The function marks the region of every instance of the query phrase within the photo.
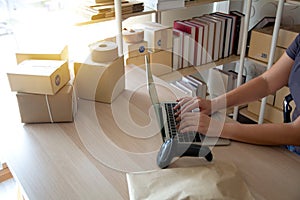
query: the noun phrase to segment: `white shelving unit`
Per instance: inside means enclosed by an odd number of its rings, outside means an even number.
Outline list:
[[[159,23],[161,22],[161,13],[165,11],[165,10],[161,11],[149,10],[147,8],[145,12],[137,13],[130,15],[126,16],[122,15],[121,2],[118,0],[114,0],[115,8],[115,17],[117,29],[118,30],[117,37],[117,43],[119,47],[119,55],[123,55],[123,50],[122,29],[122,20],[125,18],[133,17],[135,16],[149,14],[153,14],[154,16],[154,20],[152,21],[155,21]],[[243,37],[244,39],[242,43],[242,48],[240,58],[240,67],[238,75],[237,86],[241,85],[243,68],[244,64],[246,48],[247,43],[248,29],[246,28],[244,30]],[[188,9],[191,7],[196,6],[213,3],[220,2],[228,1],[229,4],[231,0],[197,0],[193,1],[187,1],[184,8],[177,8],[180,9]],[[245,22],[244,27],[250,27],[249,26],[249,22],[251,10],[252,0],[247,0],[247,3],[245,17]],[[97,23],[106,20],[111,20],[115,18],[111,18],[109,19],[98,20],[92,21],[88,21],[80,23],[78,23],[78,25],[82,25],[92,23]],[[236,121],[238,112],[238,107],[234,107],[234,118]],[[194,70],[184,69],[184,71],[192,71]],[[209,63],[208,66],[203,68],[209,68]],[[226,62],[227,58],[223,60]],[[163,77],[167,77],[169,75],[167,75]],[[285,0],[281,0],[279,1],[283,1]],[[200,66],[196,66],[196,68],[198,67]]]
[[[123,43],[121,35],[122,35],[122,20],[121,5],[120,1],[116,0],[114,0],[115,6],[115,13],[116,23],[118,30],[117,45],[118,43],[119,49],[119,54],[122,55],[123,49]],[[243,37],[244,39],[242,43],[242,48],[240,58],[240,67],[238,75],[237,86],[241,85],[243,68],[244,64],[245,55],[247,42],[248,30],[247,28],[244,29]],[[188,9],[189,7],[198,6],[202,4],[205,4],[219,2],[224,1],[225,0],[198,0],[194,1],[186,2],[186,6],[181,9]],[[248,27],[249,27],[249,23],[250,15],[251,10],[252,0],[247,0],[247,5],[245,17],[245,22],[244,27]],[[161,22],[161,12],[165,12],[163,11],[158,11],[154,12],[155,15],[153,20],[159,23]],[[234,120],[238,119],[237,118],[238,111],[238,107],[234,107]]]
[[[237,83],[237,87],[241,85],[242,79],[243,70],[244,66],[245,56],[247,43],[248,31],[250,17],[252,2],[252,0],[247,0],[246,11],[245,16],[244,27],[248,27],[246,28],[244,28],[243,37],[242,47],[241,51],[240,60],[240,65],[238,75]],[[234,108],[233,119],[236,120],[237,120],[238,113],[239,111],[239,107],[237,106],[235,107]]]

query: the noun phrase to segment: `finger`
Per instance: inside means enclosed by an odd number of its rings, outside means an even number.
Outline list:
[[[181,106],[186,102],[187,102],[189,97],[182,97],[184,98],[180,98],[175,101],[179,103],[173,108],[176,110],[180,108],[180,106]]]
[[[178,111],[174,113],[176,114],[174,115],[178,115],[180,114],[182,109],[184,106],[189,104],[189,103],[192,99],[192,97],[186,97],[179,99],[178,103],[173,109]]]
[[[190,126],[186,127],[180,130],[180,133],[185,133],[197,131],[195,132],[199,131],[197,129],[199,128],[196,126]]]
[[[184,112],[189,112],[197,108],[199,108],[199,99],[197,98],[195,98],[193,99],[187,103],[181,108],[181,112],[183,113]]]
[[[181,106],[185,106],[183,105],[192,100],[192,98],[193,97],[185,97],[181,98],[178,102],[178,104]]]

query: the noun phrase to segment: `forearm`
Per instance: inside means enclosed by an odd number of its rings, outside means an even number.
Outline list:
[[[248,143],[264,145],[300,145],[300,133],[299,128],[294,123],[284,124],[285,123],[279,124],[259,124],[261,125],[252,124],[228,123],[225,123],[223,129],[221,133],[221,137],[228,138],[230,139]]]

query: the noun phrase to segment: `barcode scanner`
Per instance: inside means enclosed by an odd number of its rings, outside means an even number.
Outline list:
[[[181,157],[185,156],[196,157],[204,157],[208,162],[212,161],[213,157],[213,155],[210,150],[208,146],[204,146],[193,144],[184,143],[180,143],[176,140],[174,138],[170,138],[163,143],[157,155],[157,165],[161,168],[167,168],[171,162],[174,157]]]

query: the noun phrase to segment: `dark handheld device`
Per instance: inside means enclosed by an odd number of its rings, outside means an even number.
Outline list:
[[[293,99],[291,94],[287,95],[284,99],[283,106],[283,111],[284,123],[290,123],[291,121],[291,117],[290,117],[292,110],[292,108],[290,104],[289,104]]]
[[[163,143],[157,155],[157,164],[161,169],[168,167],[174,157],[181,157],[185,156],[196,157],[204,157],[208,161],[212,161],[213,157],[213,156],[208,146],[202,146],[194,144],[183,143],[179,143],[178,141],[173,138],[170,138]]]

